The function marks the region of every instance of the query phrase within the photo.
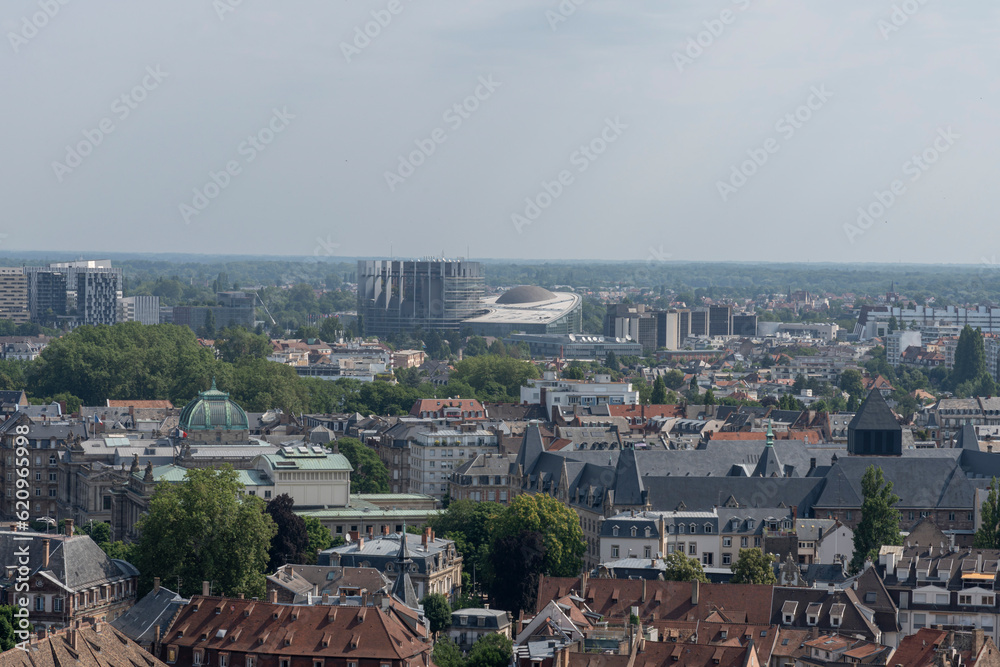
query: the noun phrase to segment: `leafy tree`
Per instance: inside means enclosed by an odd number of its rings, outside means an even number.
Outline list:
[[[668,581],[693,581],[706,582],[708,581],[701,564],[696,558],[690,558],[680,551],[674,551],[666,556],[665,560],[666,568],[663,574],[663,578]]]
[[[862,517],[854,533],[854,553],[851,563],[851,570],[858,573],[863,567],[866,559],[877,560],[879,549],[885,545],[902,545],[899,513],[895,506],[901,498],[893,492],[893,482],[885,480],[882,469],[871,464],[866,469],[862,479]]]
[[[504,635],[496,633],[491,633],[482,636],[474,643],[467,657],[466,667],[507,667],[511,662],[513,651],[512,640]]]
[[[451,625],[451,615],[452,611],[447,599],[443,594],[437,593],[432,593],[425,596],[421,601],[424,610],[424,614],[430,623],[430,630],[434,635]]]
[[[740,550],[736,563],[732,567],[733,575],[730,583],[743,584],[776,584],[777,580],[772,566],[777,559],[773,554],[765,554],[761,548],[745,548]]]
[[[974,539],[974,548],[995,549],[1000,548],[1000,484],[995,476],[993,477],[987,497],[981,507],[981,527],[976,531]]]
[[[485,339],[480,336],[473,336],[468,339],[465,345],[463,352],[464,356],[471,357],[484,355],[489,352]]]
[[[287,494],[282,494],[267,502],[266,509],[277,529],[270,546],[268,571],[273,572],[287,563],[303,563],[305,559],[305,552],[309,545],[309,536],[304,519],[293,512],[294,500]]]
[[[964,382],[977,380],[981,375],[987,375],[984,344],[981,331],[974,329],[969,325],[965,325],[960,334],[958,342],[955,350],[951,381],[956,387]]]
[[[265,359],[272,351],[270,340],[267,336],[255,334],[242,327],[233,327],[221,330],[216,337],[214,343],[223,361],[233,363],[246,357],[258,359]]]
[[[888,333],[892,333],[899,329],[898,321],[896,320],[895,316],[891,316],[888,322]]]
[[[455,541],[457,550],[463,555],[463,576],[470,576],[470,586],[467,590],[471,590],[471,577],[475,576],[475,583],[489,589],[490,585],[492,532],[491,527],[506,508],[498,503],[485,501],[477,502],[466,499],[452,501],[445,511],[430,518],[429,524],[437,534]]]
[[[797,374],[792,385],[793,391],[796,395],[801,395],[803,391],[806,387],[806,378],[801,374]]]
[[[714,405],[716,404],[716,400],[712,388],[707,388],[703,398],[703,404],[707,406]]]
[[[295,338],[302,340],[320,339],[320,330],[318,327],[309,325],[302,325],[296,331]]]
[[[680,370],[672,369],[662,376],[664,383],[667,388],[675,391],[681,388],[684,382],[684,375]]]
[[[134,561],[136,550],[136,543],[126,543],[122,541],[116,541],[114,542],[105,542],[98,545],[110,558],[123,560],[130,563]]]
[[[585,545],[578,515],[566,505],[546,494],[523,494],[514,498],[502,514],[493,520],[494,540],[521,534],[526,531],[541,533],[544,537],[545,552],[541,571],[548,576],[574,576],[580,572]],[[494,542],[494,554],[498,548]]]
[[[385,465],[374,451],[355,438],[347,437],[342,437],[335,442],[339,450],[348,460],[354,470],[351,474],[351,493],[389,493],[389,475]]]
[[[20,627],[18,620],[15,615],[19,608],[13,605],[0,605],[0,652],[6,651],[14,648],[18,642],[18,637],[15,633],[15,629]],[[28,629],[29,633],[34,631],[33,625],[29,623]]]
[[[544,536],[537,531],[523,530],[518,533],[502,536],[494,542],[491,557],[493,576],[493,586],[492,595],[499,607],[512,612],[516,617],[521,611],[532,609],[536,600],[539,575],[543,573],[546,551]]]
[[[528,379],[539,377],[539,370],[532,362],[487,354],[462,360],[456,364],[451,377],[466,383],[476,391],[476,397],[481,400],[517,402],[520,392],[520,387],[526,383]]]
[[[203,325],[199,331],[199,335],[204,338],[210,339],[214,338],[216,331],[216,323],[213,309],[207,309]]]
[[[650,399],[651,403],[655,405],[661,405],[665,404],[667,395],[667,388],[663,376],[657,376],[654,382],[652,393]]]
[[[856,369],[846,369],[841,374],[839,381],[839,387],[850,395],[859,398],[864,395],[864,389],[861,372]]]
[[[261,499],[244,493],[236,472],[229,465],[221,469],[189,469],[182,484],[159,484],[150,502],[148,513],[139,519],[138,526],[141,537],[137,545],[134,563],[141,573],[140,588],[142,592],[150,590],[154,575],[166,580],[179,579],[179,593],[186,597],[199,593],[202,581],[214,582],[214,590],[232,596],[263,597],[265,589],[264,570],[268,563],[268,549],[277,530]]]
[[[99,545],[110,541],[111,535],[110,525],[103,522],[89,522],[84,524],[80,527],[82,532],[90,536],[93,541]]]
[[[304,562],[308,564],[316,564],[318,552],[331,548],[333,540],[333,537],[329,529],[322,524],[319,519],[312,517],[304,517],[304,521],[308,539]]]
[[[561,374],[562,378],[576,380],[585,380],[585,371],[581,366],[571,365],[571,366],[564,368]]]
[[[439,667],[465,667],[465,658],[456,644],[447,636],[443,636],[435,642],[432,653],[433,663]]]
[[[343,326],[340,321],[335,315],[324,319],[319,329],[319,338],[325,342],[332,343],[338,340],[343,333]]]
[[[605,366],[609,368],[613,371],[619,371],[621,367],[616,354],[612,351],[609,351],[606,356],[605,362]]]

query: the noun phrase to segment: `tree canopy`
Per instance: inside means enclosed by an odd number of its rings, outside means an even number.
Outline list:
[[[351,494],[364,493],[389,493],[389,475],[386,467],[374,450],[366,446],[354,437],[342,437],[335,442],[341,453],[347,458],[354,470],[351,474],[351,486],[350,490]]]
[[[665,557],[666,568],[663,573],[664,580],[671,581],[692,581],[707,582],[708,579],[704,572],[702,565],[696,558],[690,558],[680,551],[674,551]]]
[[[773,584],[778,583],[772,566],[777,559],[773,554],[765,554],[761,548],[742,548],[736,562],[732,567],[733,575],[730,583],[739,584]]]
[[[151,588],[153,577],[159,577],[165,581],[177,580],[180,594],[186,597],[200,592],[202,580],[212,582],[213,591],[232,596],[264,597],[265,569],[269,561],[269,548],[277,530],[261,499],[244,493],[236,472],[230,466],[219,469],[189,469],[182,483],[158,485],[150,502],[148,513],[139,519],[138,526],[141,538],[137,544],[134,563],[141,573],[140,588],[143,592]]]
[[[451,607],[446,597],[440,593],[430,593],[421,600],[423,607],[424,613],[430,624],[430,631],[435,635],[442,630],[448,627],[451,623]]]
[[[993,477],[990,485],[988,494],[981,507],[981,526],[976,532],[974,538],[974,547],[986,549],[1000,549],[1000,483],[997,478]]]
[[[576,576],[581,570],[585,544],[579,518],[575,512],[566,505],[547,494],[521,494],[514,498],[504,512],[494,519],[493,536],[494,541],[520,534],[525,531],[537,532],[544,536],[545,551],[541,572],[548,576]]]
[[[266,510],[276,526],[276,533],[270,544],[268,572],[274,572],[280,567],[288,563],[304,563],[306,555],[306,550],[309,546],[309,536],[304,519],[293,512],[294,500],[285,492],[266,503]]]
[[[899,513],[895,506],[901,498],[893,492],[893,482],[885,480],[882,469],[871,464],[866,470],[862,478],[862,517],[854,533],[854,552],[851,564],[851,570],[856,573],[862,569],[867,558],[877,562],[879,549],[885,545],[902,545]]]

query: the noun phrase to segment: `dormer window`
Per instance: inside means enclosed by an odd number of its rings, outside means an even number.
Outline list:
[[[679,524],[678,527],[678,532],[682,534],[685,532],[685,525],[683,524]]]
[[[637,533],[637,528],[634,526],[632,526],[630,530],[631,537],[636,537]]]
[[[752,519],[748,519],[747,524],[749,530],[753,530],[755,526],[755,521]]]
[[[689,525],[691,535],[696,533],[696,524],[693,523]]]
[[[650,537],[650,528],[647,526],[644,531],[645,536],[646,538]]]
[[[712,527],[712,525],[708,523],[707,522],[704,526],[704,531],[706,534],[710,534],[713,532]]]
[[[613,536],[617,537],[619,534],[619,528],[616,524],[612,529]]]

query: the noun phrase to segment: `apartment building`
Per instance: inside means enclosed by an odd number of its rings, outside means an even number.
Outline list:
[[[27,278],[24,274],[23,269],[19,267],[0,267],[0,319],[7,319],[16,324],[24,323],[29,321]]]
[[[425,494],[443,500],[449,491],[449,481],[454,471],[464,463],[485,454],[499,455],[499,442],[496,434],[473,423],[464,423],[451,428],[434,425],[415,431],[409,442],[409,492]]]

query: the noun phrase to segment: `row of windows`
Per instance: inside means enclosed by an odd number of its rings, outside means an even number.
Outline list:
[[[311,481],[332,480],[344,480],[348,478],[346,472],[289,472],[278,472],[276,475],[279,480],[287,481],[294,480],[307,480]]]
[[[210,667],[210,662],[206,650],[201,648],[193,648],[192,665]],[[230,667],[230,653],[221,651],[217,653],[217,667]],[[178,647],[174,646],[167,647],[166,663],[176,663],[178,655]],[[246,654],[245,659],[245,667],[257,667],[259,657],[255,654]],[[291,657],[278,657],[278,667],[290,667]],[[313,667],[324,667],[325,663],[324,659],[313,658]],[[346,667],[357,667],[358,662],[348,661]],[[390,662],[382,662],[379,667],[392,667]]]

